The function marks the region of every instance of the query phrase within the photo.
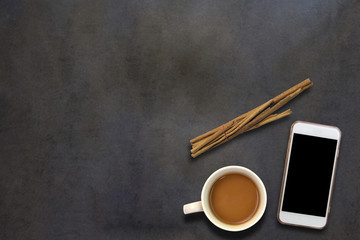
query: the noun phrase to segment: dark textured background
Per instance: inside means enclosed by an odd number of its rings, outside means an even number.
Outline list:
[[[276,1],[176,1],[168,0],[138,1],[94,0],[30,1],[0,0],[0,239],[270,239],[360,239],[360,160],[360,117],[359,49],[360,1]],[[321,231],[284,226],[277,223],[276,214],[290,126],[296,119],[338,126],[342,131],[343,135],[328,227]],[[207,177],[218,168],[231,164],[242,165],[255,171],[262,179],[268,191],[267,209],[261,221],[251,229],[237,233],[224,232],[211,225],[203,213],[183,216],[182,204],[199,200],[202,186]],[[229,120],[277,95],[308,77],[313,80],[314,86],[287,105],[295,112],[291,116],[244,135],[194,160],[190,158],[188,140]]]

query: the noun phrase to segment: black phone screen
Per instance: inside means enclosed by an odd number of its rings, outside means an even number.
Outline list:
[[[329,194],[337,144],[337,140],[298,134],[294,134],[289,162],[288,172],[287,177],[282,208],[283,211],[292,212],[303,214],[326,217],[327,205]]]

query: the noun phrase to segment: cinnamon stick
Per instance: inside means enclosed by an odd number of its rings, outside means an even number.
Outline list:
[[[291,109],[279,114],[272,114],[277,110],[297,96],[302,92],[312,86],[313,84],[310,79],[307,79],[302,82],[285,91],[272,99],[250,111],[210,131],[190,140],[192,147],[191,153],[192,157],[195,157],[232,139],[240,134],[257,128],[271,122],[291,114]]]
[[[287,116],[291,114],[293,112],[289,109],[279,114],[273,114],[269,116],[259,123],[251,128],[246,131],[250,131],[257,128],[269,123],[270,123],[279,119]],[[194,158],[207,151],[208,150],[215,148],[219,146],[227,141],[232,139],[234,137],[227,139],[229,140],[224,141],[226,138],[226,136],[222,136],[218,138],[213,142],[206,147],[201,150],[202,151],[197,151],[196,153],[192,153],[191,156]]]
[[[226,124],[226,126],[224,125],[223,129],[220,128],[219,130],[212,135],[210,136],[204,141],[191,150],[192,154],[193,153],[197,151],[201,148],[215,139],[226,131],[230,126],[230,124]],[[261,112],[269,106],[272,102],[272,100],[269,101],[259,107],[254,111],[249,114],[245,118],[237,127],[237,129],[239,129],[249,122],[252,119]]]

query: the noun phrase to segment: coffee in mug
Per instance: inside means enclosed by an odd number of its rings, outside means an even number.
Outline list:
[[[230,231],[242,231],[256,224],[261,218],[265,210],[267,202],[267,196],[265,187],[262,181],[255,173],[248,169],[240,166],[227,166],[216,171],[206,180],[201,193],[201,201],[191,203],[184,205],[183,210],[185,215],[186,214],[203,211],[209,220],[218,227]]]
[[[216,180],[212,186],[210,192],[209,200],[211,209],[214,214],[219,220],[228,224],[239,224],[243,223],[252,218],[255,214],[258,208],[260,200],[260,195],[256,185],[250,178],[244,175],[236,173],[231,173],[223,176]]]

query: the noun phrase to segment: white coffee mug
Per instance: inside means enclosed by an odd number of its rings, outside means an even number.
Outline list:
[[[222,229],[229,231],[241,231],[249,228],[258,222],[262,217],[266,207],[267,201],[267,195],[265,187],[263,183],[259,177],[255,173],[248,169],[244,167],[238,166],[228,166],[219,169],[212,174],[210,176],[206,181],[202,189],[201,196],[201,201],[190,203],[183,206],[184,214],[188,214],[203,211],[207,217],[213,224]],[[237,173],[246,176],[252,180],[256,185],[259,191],[260,196],[260,200],[258,208],[255,214],[252,218],[245,222],[237,225],[229,224],[223,222],[218,219],[211,210],[209,198],[211,188],[217,179],[223,176],[232,173]]]

